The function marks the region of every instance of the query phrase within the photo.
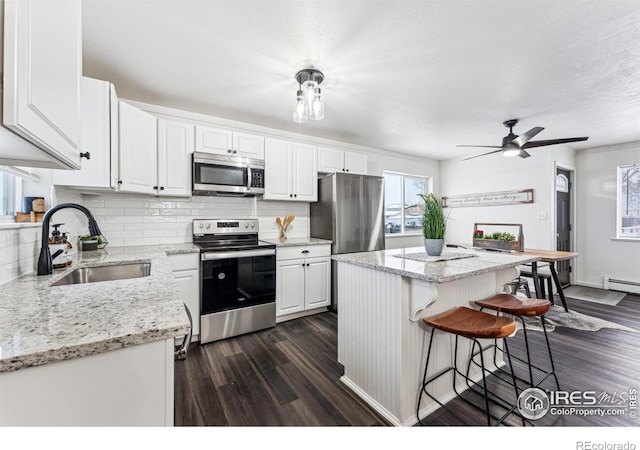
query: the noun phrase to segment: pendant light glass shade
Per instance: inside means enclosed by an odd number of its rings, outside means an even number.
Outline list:
[[[297,73],[295,77],[299,84],[299,89],[297,92],[293,113],[293,120],[297,123],[306,123],[308,119],[315,120],[322,120],[324,117],[324,99],[321,90],[319,86],[325,78],[322,72],[312,69],[304,69]]]
[[[298,90],[297,93],[296,101],[294,105],[293,112],[293,118],[294,122],[299,123],[306,123],[308,120],[308,110],[304,95],[302,90]]]

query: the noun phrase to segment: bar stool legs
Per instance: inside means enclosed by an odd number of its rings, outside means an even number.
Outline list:
[[[416,414],[420,424],[425,425],[420,417],[420,408],[423,395],[427,395],[441,407],[463,423],[468,422],[450,409],[428,390],[428,386],[441,377],[451,372],[453,380],[453,390],[459,398],[485,412],[487,420],[487,425],[491,425],[491,418],[496,419],[495,426],[503,423],[506,418],[517,409],[517,401],[518,393],[515,377],[511,380],[515,395],[512,403],[489,391],[487,382],[484,349],[479,339],[500,339],[508,336],[515,331],[515,321],[503,316],[497,316],[469,308],[463,307],[458,307],[436,316],[430,317],[422,320],[431,330],[422,383],[417,404]],[[427,376],[433,345],[435,330],[447,332],[455,335],[453,359],[453,364],[433,375]],[[466,373],[462,373],[458,366],[459,338],[464,337],[472,341],[471,354],[475,354],[479,357],[482,379],[481,385],[469,378],[471,360],[468,364]],[[482,395],[484,399],[484,408],[461,395],[457,386],[458,375],[465,379],[468,386],[473,391]],[[506,410],[500,417],[493,416],[490,409],[490,403],[495,404]],[[482,388],[480,392],[473,388]]]
[[[520,377],[516,377],[522,382],[526,383],[529,387],[537,387],[549,377],[553,377],[558,390],[560,389],[558,379],[556,373],[550,344],[546,327],[545,315],[550,308],[551,304],[548,300],[540,299],[523,299],[514,295],[506,294],[497,294],[486,299],[474,302],[483,310],[489,309],[497,312],[498,316],[503,313],[509,314],[522,324],[525,352],[526,358],[524,359],[509,354],[509,356],[525,364],[528,370],[529,380],[525,380]],[[532,363],[529,338],[525,317],[539,317],[541,322],[545,340],[550,368],[550,370],[544,369]],[[534,381],[534,369],[543,375],[539,381]],[[502,368],[498,368],[504,373],[514,374],[513,366],[509,364],[509,372]],[[498,349],[497,342],[494,342],[494,358],[497,358],[497,353]],[[504,340],[505,350],[508,350],[508,341]]]

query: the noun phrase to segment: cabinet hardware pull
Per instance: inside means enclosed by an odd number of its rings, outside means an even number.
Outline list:
[[[233,152],[231,153],[236,154],[237,152],[237,150],[233,150]]]
[[[116,183],[121,184],[124,182],[122,180],[117,180],[119,181]]]
[[[309,252],[309,250],[304,250],[303,249],[302,254],[308,254]]]
[[[227,150],[228,153],[232,153],[232,150],[230,149]]]
[[[158,189],[158,186],[154,186],[153,189],[156,190]]]
[[[90,160],[90,152],[79,153],[80,158],[84,158],[83,157],[87,159],[88,160]]]
[[[164,187],[160,187],[160,189],[161,191],[165,189]]]

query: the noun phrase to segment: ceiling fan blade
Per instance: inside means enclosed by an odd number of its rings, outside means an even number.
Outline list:
[[[588,137],[578,137],[574,138],[557,139],[537,141],[532,141],[525,144],[520,148],[524,149],[545,146],[567,143],[573,142],[584,141],[588,139]]]
[[[535,127],[530,130],[514,139],[511,141],[520,147],[521,147],[525,144],[532,138],[539,133],[545,129],[542,127]]]
[[[527,158],[531,156],[529,153],[524,150],[521,149],[519,154],[517,155],[522,158]]]
[[[482,156],[488,155],[490,154],[497,153],[502,151],[502,150],[501,146],[499,149],[494,151],[478,155],[477,155],[463,159],[463,161],[464,161]]]
[[[473,145],[456,145],[456,147],[465,147],[484,148],[493,148],[500,149],[503,147],[499,146],[491,146]]]

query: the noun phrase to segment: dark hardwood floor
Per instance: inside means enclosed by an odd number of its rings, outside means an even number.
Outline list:
[[[337,318],[336,313],[329,312],[278,324],[275,328],[204,345],[193,344],[186,360],[176,362],[175,377],[175,424],[184,426],[201,425],[226,426],[383,426],[388,424],[339,381],[343,368],[336,362],[337,344]],[[549,336],[562,390],[606,392],[610,395],[628,393],[630,389],[640,390],[640,334],[610,329],[591,332],[558,327]],[[640,330],[640,296],[628,295],[615,307],[569,299],[569,307],[578,311]],[[623,416],[548,415],[526,425],[543,426],[607,427],[614,426],[639,426],[640,418],[630,418],[629,411]],[[454,399],[448,404],[474,426],[486,423],[483,413],[475,410],[462,400]],[[426,424],[438,426],[464,425],[444,411],[437,411],[425,419]],[[531,340],[533,357],[543,358],[546,354],[542,334],[533,332]],[[509,341],[513,352],[522,351],[521,332]],[[521,425],[517,417],[511,417],[506,424]],[[540,387],[556,389],[549,380]],[[495,387],[501,393],[503,387]]]

